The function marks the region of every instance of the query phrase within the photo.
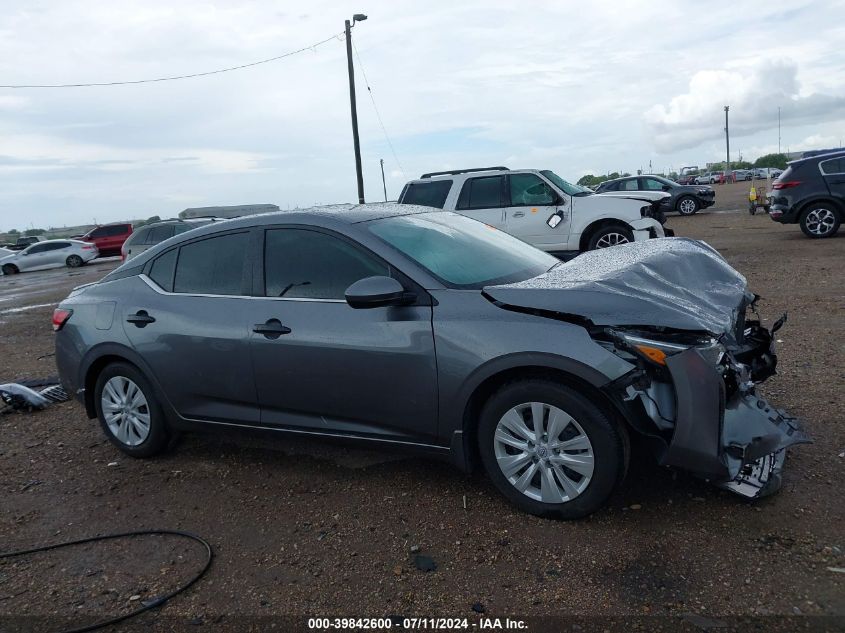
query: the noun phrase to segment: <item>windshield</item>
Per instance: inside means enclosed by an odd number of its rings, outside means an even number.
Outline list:
[[[550,170],[542,170],[540,172],[561,190],[565,193],[572,196],[580,196],[589,195],[595,193],[594,191],[586,187],[572,184],[562,178]]]
[[[480,289],[488,285],[510,283],[533,278],[560,263],[557,259],[491,226],[451,212],[434,213],[393,217],[368,222],[368,229],[382,240],[421,266],[449,288]]]

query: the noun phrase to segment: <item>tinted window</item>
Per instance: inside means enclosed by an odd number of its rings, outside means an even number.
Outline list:
[[[67,248],[72,245],[67,242],[56,242],[54,243],[50,243],[45,245],[45,251],[59,250],[62,249]]]
[[[163,289],[169,292],[173,291],[173,280],[178,249],[172,249],[155,259],[152,265],[149,276],[153,281]]]
[[[390,268],[370,254],[337,237],[314,231],[299,229],[274,229],[266,231],[265,244],[265,295],[271,297],[322,299],[344,299],[345,290],[354,282],[370,276],[390,276]]]
[[[174,226],[174,234],[180,234],[188,231],[194,228],[205,225],[205,223],[181,223]]]
[[[148,244],[147,240],[150,230],[149,228],[142,228],[135,232],[129,237],[127,241],[127,245],[141,245]]]
[[[622,181],[619,188],[620,191],[638,191],[638,183],[636,178]]]
[[[89,232],[88,236],[93,238],[104,237],[108,235],[108,227],[99,227]]]
[[[504,206],[504,202],[502,196],[504,181],[504,176],[472,178],[464,183],[458,202],[457,208],[462,209],[495,208]]]
[[[501,231],[461,215],[450,213],[438,213],[394,217],[370,222],[367,229],[420,265],[448,286],[455,288],[480,289],[487,285],[520,281],[539,275],[560,263],[557,259]]]
[[[834,159],[823,161],[820,164],[821,171],[825,174],[840,174],[845,173],[845,158],[841,158],[839,159]]]
[[[162,226],[151,227],[145,243],[150,244],[157,244],[167,239],[173,235],[173,225],[160,225]]]
[[[537,175],[529,173],[509,175],[510,187],[511,206],[546,206],[553,205],[555,201],[555,196],[550,186]]]
[[[438,208],[442,209],[444,205],[452,184],[453,180],[437,180],[429,182],[410,183],[406,188],[401,201],[404,204],[413,204]]]
[[[243,272],[247,254],[249,237],[249,233],[237,233],[207,239],[182,246],[179,251],[174,282],[174,292],[183,293],[225,295],[240,295],[243,291]]]
[[[36,244],[26,249],[26,254],[30,254],[48,251],[48,244]]]
[[[127,233],[129,229],[128,225],[113,225],[105,227],[106,231],[105,235],[110,236],[118,236]]]
[[[667,184],[653,178],[644,178],[643,181],[645,190],[662,191],[664,186]]]

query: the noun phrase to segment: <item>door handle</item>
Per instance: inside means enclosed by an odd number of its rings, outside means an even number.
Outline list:
[[[138,310],[135,314],[131,314],[127,317],[126,321],[133,324],[137,327],[142,328],[151,323],[155,323],[156,319],[148,314],[146,310]]]
[[[277,339],[282,335],[290,333],[291,329],[288,327],[283,325],[278,319],[272,318],[263,323],[254,325],[252,331],[259,334],[263,334],[267,339]]]
[[[513,213],[513,217],[523,217],[525,216],[525,212],[523,211],[517,211]]]

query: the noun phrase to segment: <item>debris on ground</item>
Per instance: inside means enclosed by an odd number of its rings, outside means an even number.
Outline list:
[[[0,384],[0,399],[6,405],[0,412],[5,413],[12,411],[21,411],[30,412],[43,409],[50,404],[67,401],[69,397],[59,383],[57,378],[25,380],[18,383],[10,383]],[[36,391],[33,387],[43,387],[40,391]]]
[[[430,557],[426,555],[421,554],[417,554],[414,558],[414,564],[418,570],[426,572],[431,572],[437,570],[437,565],[435,561]]]

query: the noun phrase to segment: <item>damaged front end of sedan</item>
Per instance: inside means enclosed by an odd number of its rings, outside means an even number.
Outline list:
[[[484,290],[500,306],[581,324],[597,344],[630,363],[633,368],[606,385],[604,390],[620,405],[632,427],[645,438],[660,464],[685,470],[744,497],[759,498],[780,489],[787,447],[811,441],[795,417],[771,405],[758,393],[757,386],[776,373],[775,333],[786,322],[786,314],[768,330],[761,324],[756,308],[759,297],[748,291],[746,280],[708,245],[693,240],[673,238],[639,243],[587,254],[554,268],[541,278]]]

